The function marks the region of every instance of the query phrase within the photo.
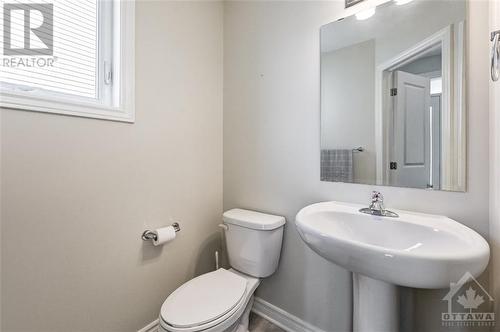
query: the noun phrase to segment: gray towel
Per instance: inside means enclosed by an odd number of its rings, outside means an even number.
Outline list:
[[[353,182],[353,154],[352,149],[331,149],[329,150],[321,150],[321,169],[320,174],[321,181],[346,182]]]

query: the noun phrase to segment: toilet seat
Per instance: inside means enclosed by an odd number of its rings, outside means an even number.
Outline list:
[[[169,324],[160,316],[160,324],[166,331],[177,332],[194,332],[207,331],[211,331],[211,329],[223,324],[228,321],[239,312],[240,312],[245,305],[247,300],[242,299],[241,303],[234,307],[231,311],[215,320],[209,322],[201,325],[184,328],[174,327]]]
[[[180,287],[167,298],[162,306],[160,316],[162,325],[173,331],[194,332],[208,329],[223,322],[232,316],[247,303],[246,291],[247,289],[247,279],[240,275],[224,269],[219,270],[202,275],[187,282]]]

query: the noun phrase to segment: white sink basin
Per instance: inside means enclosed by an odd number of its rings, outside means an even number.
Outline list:
[[[362,213],[357,210],[366,206],[335,202],[326,202],[311,205],[302,209],[296,216],[296,224],[302,238],[312,249],[325,258],[347,269],[372,278],[392,284],[418,288],[448,288],[451,282],[456,282],[467,271],[476,276],[482,273],[488,264],[489,256],[489,246],[481,236],[471,229],[447,217],[394,210],[400,218],[379,217]]]

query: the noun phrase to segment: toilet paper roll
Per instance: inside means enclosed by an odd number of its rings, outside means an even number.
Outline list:
[[[175,230],[173,226],[167,226],[169,227],[165,227],[154,230],[153,233],[156,234],[156,240],[153,240],[154,247],[155,246],[157,246],[173,240],[176,236],[176,234]]]

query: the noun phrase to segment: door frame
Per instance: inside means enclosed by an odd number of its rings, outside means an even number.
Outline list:
[[[457,92],[462,91],[463,79],[463,47],[462,43],[458,42],[456,50],[457,60],[452,52],[453,32],[452,25],[446,27],[392,58],[376,67],[375,74],[375,138],[376,160],[376,178],[378,184],[386,184],[389,179],[389,169],[388,165],[390,160],[389,135],[392,125],[391,116],[385,116],[391,109],[384,109],[384,105],[391,105],[391,99],[386,93],[392,86],[392,76],[390,71],[410,62],[421,53],[440,44],[442,53],[442,73],[443,83],[442,106],[442,122],[443,130],[442,137],[454,137],[459,144],[464,138],[466,133],[459,128],[463,126],[463,112],[462,93]],[[451,150],[451,140],[442,140],[441,152],[442,156],[441,165],[442,175],[447,174],[452,181],[450,156]],[[457,94],[452,89],[453,69],[454,64],[457,71],[456,85]],[[454,105],[460,108],[456,110],[462,115],[452,120],[451,113]],[[458,41],[463,39],[463,22],[459,22],[458,30]],[[460,126],[455,126],[455,135],[451,135],[452,131],[452,121],[459,121]],[[441,181],[444,185],[447,181],[442,176]],[[453,96],[460,99],[454,101]],[[458,147],[465,145],[457,144]]]

